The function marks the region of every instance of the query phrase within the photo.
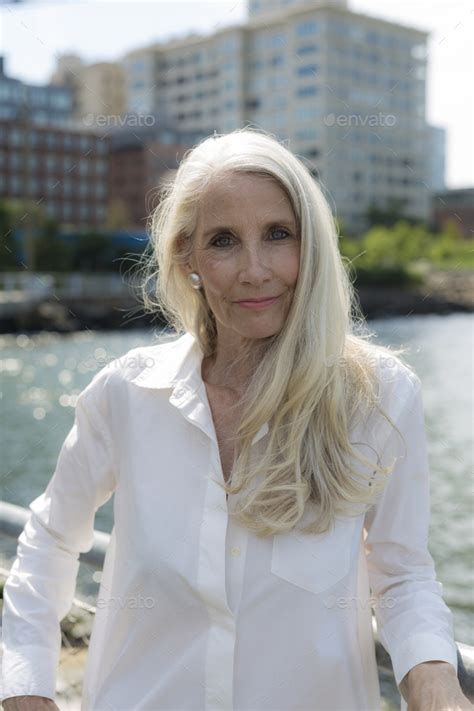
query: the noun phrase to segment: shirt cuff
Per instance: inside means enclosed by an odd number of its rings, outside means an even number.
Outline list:
[[[56,675],[58,660],[52,657],[51,649],[38,646],[26,645],[22,646],[20,650],[9,650],[2,644],[1,667],[0,702],[12,696],[34,695],[46,697],[55,700]]]
[[[457,655],[457,650],[454,642],[448,640],[435,634],[420,633],[410,636],[406,639],[390,654],[394,675],[397,685],[399,685],[405,676],[412,667],[423,662],[432,661],[442,661],[450,663],[454,668],[457,674],[458,670]]]

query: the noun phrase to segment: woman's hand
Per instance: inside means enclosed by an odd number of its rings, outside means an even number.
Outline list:
[[[453,666],[446,662],[435,661],[431,662],[425,662],[415,666],[408,673],[400,687],[403,695],[407,701],[407,711],[473,711],[474,707],[463,693],[458,680]]]
[[[52,699],[46,697],[31,695],[27,696],[20,696],[10,697],[4,700],[2,704],[4,711],[61,711]]]

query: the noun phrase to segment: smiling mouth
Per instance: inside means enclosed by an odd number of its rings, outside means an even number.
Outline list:
[[[236,301],[235,304],[241,307],[249,309],[260,310],[269,307],[278,301],[281,295],[274,297],[269,297],[268,299],[260,300],[248,300]]]
[[[276,300],[280,296],[282,295],[277,295],[275,296],[269,297],[261,299],[246,299],[237,301],[234,303],[267,303],[265,302]]]

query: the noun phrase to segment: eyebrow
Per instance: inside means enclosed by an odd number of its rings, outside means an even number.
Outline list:
[[[271,226],[283,226],[287,227],[291,229],[296,229],[296,225],[294,221],[286,218],[282,219],[277,218],[269,221],[264,224],[263,227],[265,229]],[[217,226],[210,228],[203,233],[203,237],[206,237],[216,232],[225,231],[233,231],[233,227],[223,225],[221,226]]]

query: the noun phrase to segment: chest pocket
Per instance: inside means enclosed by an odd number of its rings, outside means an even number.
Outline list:
[[[358,517],[336,517],[333,528],[322,534],[303,534],[298,530],[287,533],[274,535],[272,548],[271,567],[271,572],[290,583],[313,593],[321,593],[334,585],[348,574],[350,567],[351,557],[358,521]]]

